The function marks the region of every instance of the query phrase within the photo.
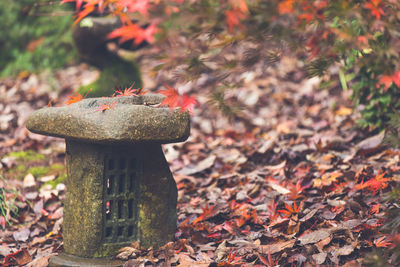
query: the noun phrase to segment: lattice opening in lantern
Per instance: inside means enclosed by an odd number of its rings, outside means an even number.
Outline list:
[[[138,163],[138,159],[130,156],[122,156],[116,153],[105,156],[104,187],[104,201],[103,216],[104,220],[103,227],[103,243],[110,243],[125,242],[136,238],[136,225],[135,221],[137,216],[137,212],[138,188],[141,171]]]

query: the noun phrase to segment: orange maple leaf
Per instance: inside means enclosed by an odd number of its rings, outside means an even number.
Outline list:
[[[392,181],[392,179],[386,178],[384,178],[384,175],[387,173],[385,172],[381,173],[377,173],[379,174],[375,177],[365,182],[363,181],[359,184],[356,187],[357,190],[367,189],[369,191],[374,195],[376,195],[377,191],[385,188],[388,187],[388,183],[386,182]]]
[[[389,237],[383,236],[376,238],[374,241],[375,246],[378,247],[390,248],[394,246],[394,245],[391,241],[387,240],[390,238]]]
[[[279,14],[289,14],[293,13],[293,6],[295,1],[293,0],[283,0],[285,1],[280,1],[278,5],[278,10]]]
[[[195,219],[192,223],[192,225],[194,225],[213,216],[216,212],[216,208],[215,210],[216,205],[215,204],[211,206],[210,207],[208,203],[207,202],[204,208],[202,208],[202,212],[199,217]]]
[[[74,21],[73,25],[75,25],[95,10],[95,5],[90,5],[86,4],[84,7],[84,9],[77,14],[76,17],[75,21]]]
[[[286,217],[290,217],[294,214],[298,214],[300,211],[302,204],[301,202],[298,207],[296,203],[297,202],[293,202],[293,205],[291,206],[285,203],[285,210],[278,210],[278,212],[285,214],[282,216]]]
[[[69,104],[75,103],[81,101],[84,97],[80,94],[77,92],[75,92],[76,95],[75,96],[73,95],[68,97],[69,99],[66,103],[66,105],[71,105]]]

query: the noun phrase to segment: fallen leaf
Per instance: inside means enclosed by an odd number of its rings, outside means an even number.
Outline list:
[[[272,254],[277,253],[287,248],[292,248],[295,242],[295,240],[287,240],[289,241],[277,242],[272,244],[266,245],[260,245],[258,251],[263,254],[268,254],[268,253]]]
[[[326,259],[327,255],[327,253],[323,252],[320,253],[312,255],[312,257],[317,264],[320,265],[324,263]]]
[[[26,248],[23,249],[13,253],[8,254],[5,258],[3,263],[3,267],[15,266],[15,263],[20,266],[28,264],[31,260],[32,262],[32,256],[31,256]]]
[[[303,245],[309,244],[313,244],[317,242],[330,236],[330,235],[329,231],[322,229],[306,234],[305,234],[299,237],[298,239],[301,243]]]
[[[30,235],[30,231],[29,228],[24,228],[19,231],[14,232],[13,235],[13,236],[16,241],[20,241],[23,242],[27,241]]]
[[[214,163],[216,159],[216,155],[213,155],[213,154],[201,161],[196,165],[192,167],[185,167],[175,173],[182,175],[193,175],[193,174],[201,172],[211,167]]]
[[[28,173],[24,178],[23,183],[23,187],[25,188],[34,187],[36,184],[35,177],[30,173]]]
[[[333,252],[332,250],[332,254],[335,256],[343,256],[350,255],[354,250],[354,246],[352,245],[346,245],[344,246],[334,250]]]
[[[55,254],[51,254],[49,255],[43,256],[34,260],[28,264],[27,263],[27,267],[44,267],[49,266],[49,260],[51,257],[57,255]]]
[[[271,182],[269,182],[268,185],[273,189],[279,193],[282,194],[286,194],[290,193],[290,190],[287,189],[282,186],[281,186],[278,184]]]
[[[374,148],[378,146],[382,143],[383,140],[385,135],[385,131],[383,131],[378,134],[374,136],[368,138],[356,144],[355,148],[358,150],[365,150]]]
[[[179,259],[179,264],[176,266],[183,267],[189,267],[187,266],[194,267],[208,267],[210,264],[211,263],[205,260],[199,261],[197,261],[193,259],[189,256],[182,253],[181,253],[178,255]]]

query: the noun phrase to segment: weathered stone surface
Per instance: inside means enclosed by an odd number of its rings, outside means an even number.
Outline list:
[[[63,234],[64,238],[64,249],[66,253],[82,257],[92,257],[99,249],[99,245],[102,240],[103,210],[103,182],[104,158],[104,153],[101,146],[93,144],[78,143],[73,141],[66,141],[67,178],[66,183],[67,189],[64,204]]]
[[[64,249],[67,254],[88,258],[93,257],[103,257],[116,255],[118,249],[138,240],[143,247],[157,247],[172,240],[176,231],[176,216],[177,192],[176,185],[161,148],[160,144],[112,145],[106,145],[67,140],[67,172],[68,176],[63,227],[64,241]],[[105,216],[104,211],[106,181],[108,177],[104,172],[106,159],[114,156],[121,158],[133,157],[137,159],[137,174],[135,184],[139,188],[133,188],[136,206],[134,216],[135,220],[134,233],[131,238],[123,242],[116,241],[112,242],[105,240],[104,233]],[[120,194],[115,194],[117,199],[125,200],[126,189]],[[122,219],[113,219],[119,223],[125,223],[126,219],[122,215]],[[113,190],[118,192],[119,185],[114,181]],[[128,181],[124,177],[124,188],[128,187]],[[127,173],[123,169],[121,173]],[[113,214],[118,211],[114,210]]]
[[[159,104],[164,96],[153,94],[147,94],[142,96],[119,97],[109,98],[90,98],[82,100],[69,106],[44,108],[33,112],[27,121],[27,128],[31,131],[40,134],[98,143],[134,143],[147,142],[166,143],[185,141],[189,135],[190,127],[189,114],[180,112],[178,109],[172,111],[168,108],[153,107],[152,105]],[[115,102],[113,107],[104,111],[95,111],[103,105],[109,105]]]

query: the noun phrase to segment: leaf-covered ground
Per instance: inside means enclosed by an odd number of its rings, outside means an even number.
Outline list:
[[[368,264],[368,257],[376,250],[388,251],[393,238],[382,233],[380,227],[385,222],[385,212],[390,206],[383,199],[384,193],[393,189],[399,181],[399,151],[384,145],[382,133],[357,130],[348,92],[343,93],[338,86],[331,85],[329,90],[318,90],[319,79],[307,79],[298,62],[288,55],[274,67],[256,66],[253,70],[233,75],[240,87],[227,93],[226,102],[242,106],[240,113],[229,120],[218,112],[209,101],[208,93],[216,90],[207,87],[207,80],[212,78],[210,73],[193,83],[179,84],[173,82],[174,73],[162,72],[155,78],[149,68],[155,63],[144,57],[139,59],[143,66],[144,82],[148,91],[158,91],[164,82],[194,95],[200,104],[193,112],[191,137],[185,143],[165,145],[164,150],[178,187],[178,216],[176,241],[156,250],[140,248],[136,243],[122,250],[118,258],[127,260],[126,266],[317,266],[359,266]],[[5,179],[0,180],[0,190],[10,204],[5,210],[8,221],[0,220],[0,261],[7,265],[47,266],[49,257],[62,251],[62,201],[66,189],[63,180],[64,170],[51,168],[40,172],[31,168],[64,163],[64,146],[62,140],[28,133],[23,124],[31,111],[49,104],[62,105],[78,86],[88,82],[97,75],[83,64],[62,70],[46,78],[33,75],[0,81],[0,172]],[[13,208],[18,208],[18,215],[12,216]]]

